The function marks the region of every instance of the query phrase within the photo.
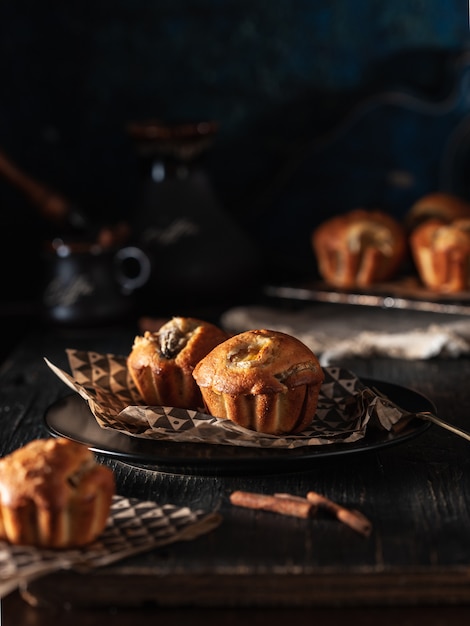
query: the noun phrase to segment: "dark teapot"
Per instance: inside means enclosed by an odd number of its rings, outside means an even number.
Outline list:
[[[136,240],[149,256],[153,270],[149,281],[138,295],[142,312],[161,316],[163,311],[189,310],[200,305],[225,308],[257,287],[261,263],[257,248],[235,219],[219,202],[204,158],[214,139],[219,125],[214,121],[166,123],[158,120],[130,123],[128,130],[135,144],[141,171],[141,192],[134,215],[133,228]]]

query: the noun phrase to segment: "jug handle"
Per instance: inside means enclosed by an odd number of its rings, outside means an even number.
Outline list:
[[[146,253],[139,248],[134,246],[129,246],[119,249],[115,255],[116,273],[117,279],[124,293],[129,294],[141,287],[147,282],[151,274],[151,263],[149,258]],[[138,271],[135,276],[131,276],[125,272],[125,263],[130,260],[136,261],[138,266]]]

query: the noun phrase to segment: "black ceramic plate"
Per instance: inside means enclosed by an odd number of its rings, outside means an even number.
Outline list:
[[[317,459],[370,451],[404,442],[418,435],[429,427],[430,423],[417,418],[410,420],[398,434],[369,428],[364,438],[354,443],[330,444],[315,446],[304,446],[292,449],[270,449],[195,443],[159,441],[133,437],[120,432],[101,428],[85,402],[77,393],[59,400],[48,409],[45,415],[45,422],[50,434],[60,436],[86,444],[93,451],[127,463],[148,469],[175,473],[218,474],[222,473],[279,472],[307,468]],[[372,380],[362,379],[366,385],[375,387],[403,408],[413,413],[424,411],[435,412],[435,408],[427,398],[412,390],[398,385]]]

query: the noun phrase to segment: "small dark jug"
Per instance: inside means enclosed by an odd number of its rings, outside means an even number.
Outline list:
[[[44,314],[47,320],[56,324],[71,326],[94,326],[123,320],[133,313],[134,306],[134,292],[143,286],[149,279],[151,272],[150,260],[142,250],[133,246],[109,249],[95,244],[81,243],[66,243],[60,240],[53,242],[45,255],[45,284],[42,301]]]

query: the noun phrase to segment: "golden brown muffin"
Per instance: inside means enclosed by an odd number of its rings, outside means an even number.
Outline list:
[[[395,219],[381,211],[369,211],[362,209],[357,209],[348,213],[331,218],[318,226],[312,234],[312,246],[317,260],[319,273],[327,284],[341,288],[366,287],[391,278],[396,273],[405,257],[407,248],[404,229]]]
[[[155,332],[146,331],[143,336],[137,336],[127,360],[128,370],[144,402],[151,406],[166,406],[193,409],[201,408],[203,404],[200,391],[192,375],[195,365],[217,345],[229,337],[227,333],[215,325],[195,318],[174,317]]]
[[[0,538],[19,545],[31,545],[47,548],[64,548],[81,546],[91,542],[101,534],[106,525],[115,488],[115,480],[112,470],[97,463],[93,454],[85,445],[62,438],[34,440],[0,460]]]
[[[468,290],[470,286],[470,219],[462,219],[447,223],[436,219],[424,222],[413,230],[410,236],[410,245],[414,261],[420,278],[424,285],[434,291],[444,293],[453,293]]]
[[[458,219],[470,218],[470,203],[452,194],[441,192],[436,192],[427,194],[416,201],[412,206],[405,217],[405,227],[408,232],[412,231],[418,226],[428,220],[433,219],[437,219],[445,223],[450,223]]]
[[[300,432],[310,424],[315,416],[321,385],[324,379],[324,373],[314,353],[298,339],[278,331],[260,329],[247,331],[234,336],[213,349],[194,369],[193,376],[201,390],[206,409],[213,416],[228,419],[246,428],[259,432],[277,435]]]

